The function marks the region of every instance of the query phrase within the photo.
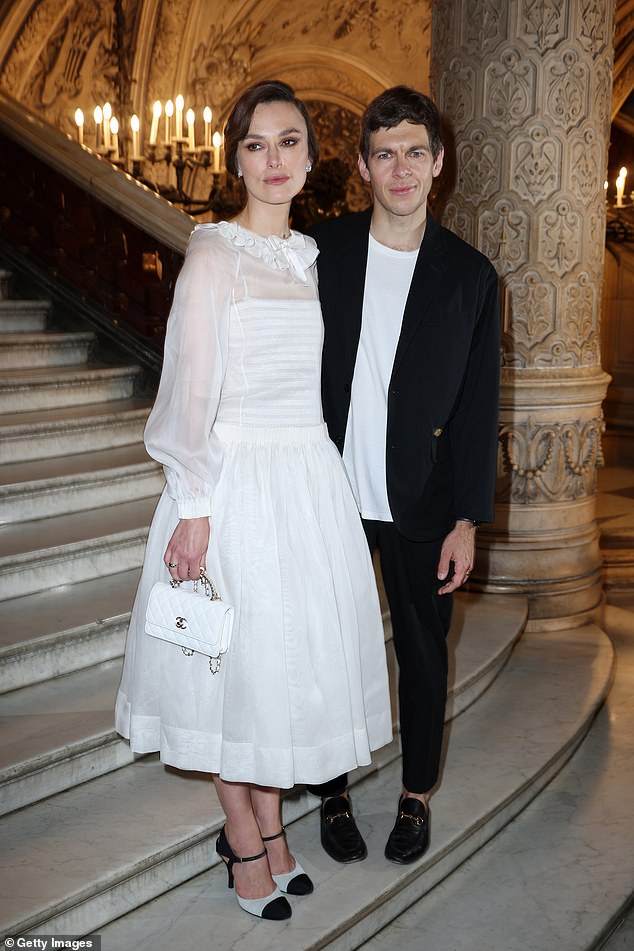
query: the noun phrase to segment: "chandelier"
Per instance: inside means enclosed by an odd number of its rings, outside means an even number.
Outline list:
[[[92,150],[192,215],[235,213],[242,206],[242,190],[227,174],[224,161],[223,137],[219,129],[212,126],[213,114],[209,105],[197,113],[190,107],[185,111],[184,97],[179,94],[172,100],[154,102],[149,134],[146,138],[139,115],[131,115],[127,130],[114,114],[110,102],[95,106],[89,125],[81,108],[76,109],[74,116],[79,144]]]

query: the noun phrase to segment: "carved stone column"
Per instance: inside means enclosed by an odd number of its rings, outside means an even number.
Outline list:
[[[595,514],[596,470],[601,463],[602,402],[609,378],[600,368],[599,321],[605,226],[603,185],[609,136],[612,77],[613,1],[605,0],[435,0],[433,11],[432,72],[433,94],[455,135],[455,184],[445,207],[444,223],[489,256],[501,277],[503,310],[502,385],[496,525],[481,529],[477,581],[484,590],[528,594],[532,627],[562,626],[590,617],[601,600],[601,563]]]

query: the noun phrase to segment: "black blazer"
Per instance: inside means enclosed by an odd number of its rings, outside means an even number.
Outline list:
[[[499,373],[499,313],[497,276],[489,259],[428,216],[424,237],[415,267],[389,385],[386,448],[386,471],[388,498],[394,522],[401,533],[412,540],[431,540],[448,533],[459,515],[481,521],[493,520],[496,462]],[[322,376],[323,413],[332,439],[342,453],[350,403],[351,387],[360,333],[371,214],[370,210],[317,224],[312,233],[321,249],[318,260],[319,288],[325,327]]]

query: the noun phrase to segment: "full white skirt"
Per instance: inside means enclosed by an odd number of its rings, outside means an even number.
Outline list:
[[[225,779],[287,788],[297,783],[320,783],[370,761],[370,752],[392,740],[392,733],[383,632],[373,571],[362,527],[340,457],[322,425],[268,429],[217,424],[213,432],[224,448],[223,468],[214,495],[207,569],[223,599],[236,607],[233,640],[217,675],[211,675],[206,656],[185,656],[180,648],[144,634],[144,619],[149,593],[155,581],[168,579],[162,556],[178,520],[175,502],[164,492],[158,504],[149,535],[143,572],[131,617],[123,674],[116,707],[116,727],[136,752],[159,751],[164,762],[183,769],[215,772]]]

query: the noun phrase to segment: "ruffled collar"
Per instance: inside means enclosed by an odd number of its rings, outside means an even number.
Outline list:
[[[221,221],[215,224],[203,224],[196,227],[217,228],[225,239],[238,248],[262,260],[268,265],[278,270],[289,270],[294,278],[304,284],[308,283],[307,271],[318,257],[318,249],[314,239],[292,230],[289,237],[284,239],[274,235],[262,236],[245,228],[234,221]]]

